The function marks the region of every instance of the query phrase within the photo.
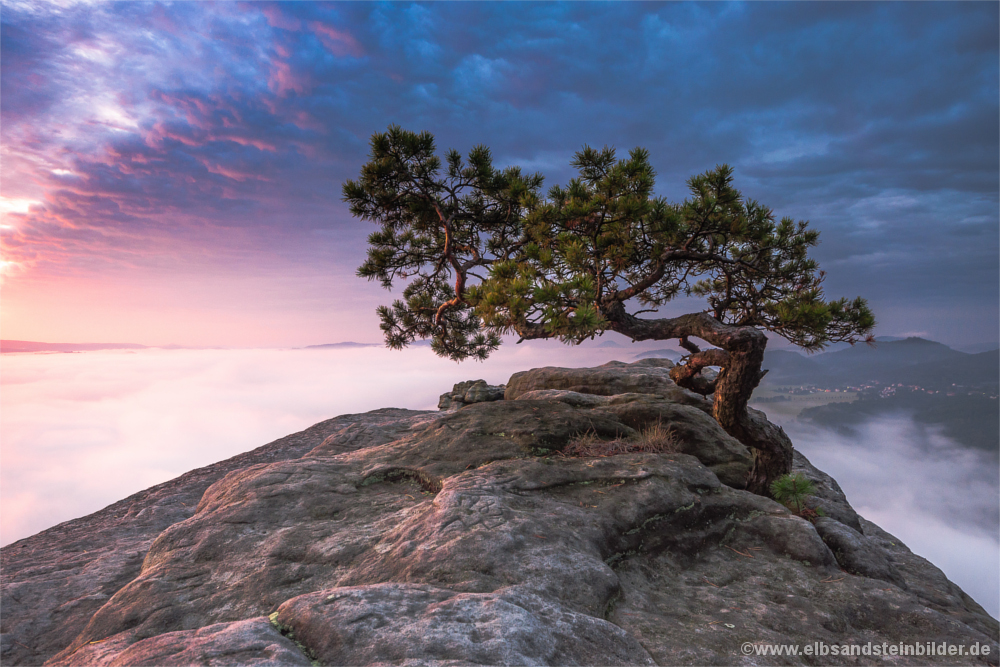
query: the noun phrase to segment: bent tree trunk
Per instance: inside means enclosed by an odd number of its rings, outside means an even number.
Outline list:
[[[668,319],[644,320],[625,313],[624,308],[619,305],[606,313],[610,329],[637,340],[680,338],[683,347],[692,353],[687,363],[673,368],[670,375],[680,386],[705,394],[714,392],[713,415],[725,431],[749,448],[753,457],[753,466],[747,481],[746,490],[768,496],[771,482],[791,470],[793,446],[790,440],[781,428],[769,422],[762,413],[748,408],[748,400],[764,375],[761,369],[767,339],[759,329],[749,326],[735,326],[723,324],[707,313],[692,314]],[[715,383],[707,383],[698,373],[708,365],[722,368]],[[702,351],[688,341],[688,337],[698,337],[722,349]]]

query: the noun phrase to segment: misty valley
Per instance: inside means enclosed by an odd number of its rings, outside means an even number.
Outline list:
[[[770,370],[753,396],[753,405],[781,422],[793,419],[833,429],[845,435],[857,435],[859,426],[876,418],[903,415],[926,427],[939,428],[943,434],[962,446],[987,454],[995,461],[1000,457],[1000,414],[997,401],[1000,382],[1000,359],[996,350],[973,354],[956,351],[942,344],[918,338],[897,339],[883,338],[873,347],[861,345],[810,357],[787,351],[768,352],[764,366]]]

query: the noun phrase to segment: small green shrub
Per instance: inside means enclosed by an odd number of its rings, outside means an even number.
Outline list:
[[[805,506],[805,501],[807,497],[815,494],[816,490],[814,483],[801,473],[786,474],[773,481],[770,487],[771,494],[777,501],[782,503],[796,514],[802,516],[804,511],[810,509]]]

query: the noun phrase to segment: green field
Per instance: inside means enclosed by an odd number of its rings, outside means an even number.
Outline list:
[[[758,388],[754,392],[750,402],[750,406],[766,413],[772,421],[786,421],[796,418],[802,410],[832,403],[853,401],[857,396],[857,392],[819,392],[811,394],[797,395],[788,394],[787,391],[777,391],[772,389]],[[777,396],[786,396],[788,400],[771,402],[760,400],[772,398]]]

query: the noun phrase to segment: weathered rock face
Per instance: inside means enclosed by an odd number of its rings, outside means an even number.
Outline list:
[[[678,451],[695,456],[715,473],[723,483],[736,488],[743,488],[752,464],[750,453],[744,445],[730,436],[715,420],[699,408],[677,403],[653,394],[628,393],[610,396],[604,396],[557,389],[537,389],[518,394],[516,400],[555,400],[575,407],[592,408],[593,414],[608,413],[629,427],[637,431],[659,424],[675,437]]]
[[[505,399],[510,400],[518,399],[523,393],[535,390],[565,390],[585,394],[608,396],[630,393],[651,394],[685,405],[691,405],[711,414],[711,403],[702,396],[677,386],[670,378],[669,371],[674,365],[669,359],[648,358],[629,364],[613,361],[596,368],[576,369],[548,367],[516,373],[511,377],[506,386]]]
[[[706,415],[701,396],[685,394],[648,361],[589,369],[542,369],[512,377],[505,400],[480,402],[447,413],[385,410],[333,419],[248,454],[183,476],[80,520],[63,524],[3,549],[3,663],[68,665],[277,664],[808,664],[805,658],[766,659],[741,653],[742,642],[801,644],[952,642],[990,644],[991,653],[965,662],[996,664],[998,624],[931,565],[855,513],[834,481],[797,455],[795,468],[813,479],[826,518],[812,524],[766,498],[733,487],[747,453]],[[678,453],[573,458],[558,452],[584,432],[608,439],[631,437],[653,422],[666,425],[678,440]]]
[[[232,623],[222,623],[184,631],[170,632],[137,641],[130,637],[121,635],[88,646],[87,657],[90,664],[126,665],[243,665],[277,665],[308,666],[313,664],[301,646],[283,635],[275,625],[265,618],[253,618]]]
[[[452,391],[441,395],[437,406],[442,410],[457,409],[466,405],[476,403],[500,400],[504,399],[505,385],[493,386],[480,379],[480,380],[461,382],[454,385]]]

